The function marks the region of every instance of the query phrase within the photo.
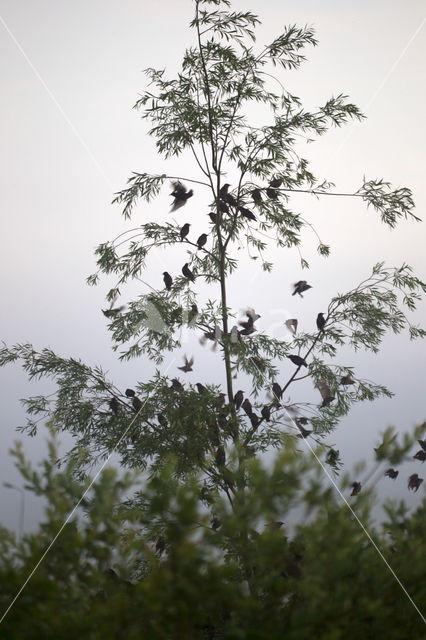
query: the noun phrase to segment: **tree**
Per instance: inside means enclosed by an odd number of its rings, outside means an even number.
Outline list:
[[[116,349],[123,348],[122,359],[148,355],[159,367],[166,352],[180,347],[178,330],[185,325],[207,343],[215,345],[224,362],[223,389],[204,380],[197,388],[157,371],[153,380],[136,382],[133,389],[119,390],[100,368],[92,368],[77,359],[62,358],[47,348],[37,353],[30,344],[1,349],[0,364],[21,360],[30,378],[46,376],[56,380],[59,392],[53,397],[36,396],[25,401],[29,419],[24,430],[34,435],[39,419],[51,420],[58,430],[68,430],[77,440],[68,457],[74,473],[83,476],[95,463],[117,451],[124,467],[146,472],[151,479],[168,472],[174,483],[196,481],[200,498],[213,530],[223,517],[223,498],[238,524],[224,544],[250,589],[257,592],[252,562],[253,545],[252,526],[244,519],[253,507],[251,497],[255,459],[270,448],[293,447],[302,438],[322,446],[317,455],[337,473],[340,465],[338,452],[327,446],[327,437],[354,403],[391,394],[384,386],[359,378],[351,365],[333,362],[343,345],[377,352],[388,328],[396,334],[408,327],[411,338],[424,337],[426,331],[411,324],[404,310],[413,310],[426,286],[406,264],[394,269],[378,262],[363,282],[331,300],[315,331],[299,332],[297,318],[287,321],[291,339],[280,340],[256,331],[256,312],[251,310],[236,324],[227,292],[228,277],[239,268],[234,249],[237,243],[245,243],[265,272],[272,269],[264,236],[274,234],[278,248],[300,247],[307,221],[291,208],[291,193],[302,191],[315,197],[350,196],[364,200],[392,228],[403,218],[416,219],[411,191],[406,188],[394,189],[382,179],[368,179],[351,194],[338,194],[331,182],[316,179],[299,150],[299,137],[315,140],[330,128],[364,116],[343,94],[331,98],[315,112],[305,111],[299,99],[283,87],[279,94],[269,89],[273,68],[297,69],[304,60],[303,49],[317,43],[312,28],[291,26],[262,50],[256,48],[254,31],[259,21],[251,12],[233,12],[227,0],[194,0],[194,45],[186,50],[178,77],[168,81],[163,70],[146,69],[151,88],[143,92],[136,105],[150,124],[159,154],[166,159],[189,151],[193,155],[197,177],[135,173],[114,201],[124,205],[123,216],[130,219],[140,198],[150,202],[168,182],[172,181],[172,210],[181,216],[203,187],[210,194],[210,212],[205,218],[209,233],[194,239],[183,224],[149,222],[97,248],[98,272],[88,279],[94,285],[102,274],[117,278],[107,297],[110,307],[104,310]],[[126,283],[141,276],[148,256],[161,246],[183,245],[190,254],[179,275],[163,273],[165,289],[152,289],[124,307],[116,301]],[[251,100],[268,110],[268,125],[257,127],[249,124],[244,109]],[[167,546],[168,525],[163,516],[149,532],[158,544]],[[212,297],[202,308],[198,306],[196,292],[200,282],[208,286]],[[299,400],[289,405],[288,389],[305,378]],[[149,514],[145,490],[136,492],[133,504]],[[251,393],[240,394],[234,378],[249,379]],[[296,284],[292,295],[304,295],[311,285],[303,279]],[[320,240],[317,251],[326,258],[330,248]],[[301,257],[301,267],[309,268],[307,260]]]

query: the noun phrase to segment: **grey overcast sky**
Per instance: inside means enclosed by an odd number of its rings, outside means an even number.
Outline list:
[[[141,71],[148,66],[167,69],[171,76],[178,69],[183,50],[194,40],[188,27],[192,6],[191,0],[131,1],[0,0],[0,181],[0,208],[4,233],[1,252],[2,338],[7,344],[30,341],[39,349],[47,345],[62,355],[79,357],[89,364],[101,364],[119,385],[128,386],[148,376],[153,367],[142,360],[120,365],[111,349],[101,308],[108,282],[93,289],[86,286],[85,277],[94,270],[93,249],[99,242],[112,238],[130,225],[121,219],[119,207],[111,205],[112,193],[123,187],[132,170],[196,177],[190,158],[163,160],[158,157],[137,112],[131,109],[146,81]],[[309,109],[324,103],[330,96],[345,92],[367,114],[368,120],[333,131],[305,150],[317,175],[334,181],[339,191],[355,191],[364,177],[389,179],[394,185],[411,187],[417,204],[417,215],[424,217],[426,194],[424,175],[426,142],[425,111],[426,8],[423,0],[352,2],[332,1],[234,0],[234,9],[249,9],[260,16],[263,23],[258,32],[259,47],[272,39],[287,23],[314,25],[320,46],[306,51],[308,60],[298,72],[279,72],[282,81]],[[315,285],[303,302],[290,297],[290,285],[302,275],[296,250],[271,253],[277,265],[272,275],[259,274],[255,264],[248,260],[243,282],[237,275],[230,284],[230,302],[236,311],[250,304],[263,315],[258,328],[273,331],[288,317],[297,316],[309,324],[336,293],[350,289],[368,274],[371,266],[381,259],[394,266],[407,260],[421,278],[426,279],[425,225],[405,221],[393,232],[381,226],[376,215],[354,199],[325,198],[321,200],[296,195],[291,202],[316,228],[333,253],[327,261],[316,256],[313,239],[307,234],[304,252],[313,269],[307,276]],[[403,431],[425,419],[425,345],[402,336],[386,338],[380,355],[345,355],[344,363],[357,365],[357,374],[387,385],[396,394],[394,398],[356,407],[332,437],[348,465],[371,452],[381,430],[391,423]],[[29,385],[19,366],[0,370],[1,423],[0,480],[21,483],[7,452],[17,435],[14,428],[24,420],[19,398],[51,388],[43,382]],[[218,357],[199,348],[196,337],[191,338],[197,358],[197,374],[187,380],[220,381]],[[151,219],[167,219],[170,200],[167,187],[153,204],[139,206],[132,225]],[[17,520],[17,494],[0,486],[1,522],[14,528]],[[165,253],[150,261],[144,279],[160,288]],[[46,436],[42,427],[36,439],[21,436],[33,461],[41,458]],[[196,213],[208,202],[197,192],[185,211],[201,234],[203,223]],[[400,484],[381,488],[382,492],[405,496],[405,478],[419,466],[406,465]],[[39,518],[40,505],[29,495],[26,510],[27,529]],[[423,303],[414,319],[420,323],[426,314]],[[182,257],[172,255],[172,268],[182,265]],[[127,296],[142,291],[133,285]]]

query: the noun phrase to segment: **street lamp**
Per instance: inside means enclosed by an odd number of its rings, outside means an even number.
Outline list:
[[[19,529],[19,541],[21,541],[23,532],[24,517],[25,505],[25,492],[22,488],[18,487],[13,484],[8,482],[4,482],[3,485],[6,488],[14,489],[20,492],[21,496],[20,502],[20,506]]]

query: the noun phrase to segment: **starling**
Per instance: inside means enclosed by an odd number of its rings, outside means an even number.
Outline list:
[[[385,473],[384,475],[392,479],[396,479],[399,473],[399,471],[392,468],[389,468]]]
[[[185,364],[182,366],[177,368],[180,370],[186,373],[186,372],[190,372],[193,371],[192,366],[194,363],[194,359],[192,356],[188,361],[188,359],[185,354],[184,359]]]
[[[357,495],[361,490],[362,486],[361,483],[357,482],[353,482],[351,486],[352,486],[352,491],[350,495],[353,496]]]
[[[272,386],[272,391],[275,398],[280,399],[281,399],[283,392],[283,391],[280,386],[277,382],[274,382]]]
[[[260,189],[256,188],[251,191],[251,195],[253,200],[253,202],[257,204],[262,202],[262,197]]]
[[[168,291],[170,290],[172,286],[173,280],[169,273],[167,272],[163,272],[163,279],[165,286]]]
[[[238,210],[242,216],[250,220],[255,221],[256,221],[256,216],[248,209],[244,207],[239,206],[238,209]]]
[[[261,422],[261,420],[259,416],[253,412],[252,412],[249,417],[251,424],[253,428],[257,428]]]
[[[423,481],[423,478],[420,478],[417,474],[413,474],[409,477],[408,488],[416,492],[420,486]]]
[[[135,396],[135,391],[133,389],[129,389],[129,388],[125,390],[125,395],[130,398]]]
[[[172,207],[171,212],[173,212],[185,205],[188,199],[193,196],[193,191],[192,189],[188,191],[184,185],[180,181],[172,182],[173,190],[171,194],[170,194],[174,199]]]
[[[125,306],[121,306],[117,308],[112,308],[105,310],[102,309],[102,312],[106,318],[113,318],[120,314],[125,308]]]
[[[232,194],[228,193],[224,199],[229,205],[235,208],[237,207],[237,201],[235,197]]]
[[[111,410],[114,415],[117,415],[119,411],[119,402],[116,397],[112,397],[109,402],[109,406]]]
[[[183,389],[183,386],[177,378],[173,378],[175,379],[172,379],[172,383],[170,389],[173,390],[178,391]]]
[[[282,184],[282,179],[276,178],[277,179],[273,179],[269,184],[270,187],[275,189],[280,187]]]
[[[209,212],[209,214],[208,214],[212,223],[215,224],[216,224],[217,220],[217,214],[213,212]]]
[[[312,288],[312,286],[307,284],[307,281],[303,281],[299,281],[292,286],[294,286],[294,290],[292,294],[293,296],[297,293],[303,298],[302,292],[309,290],[308,289]]]
[[[222,200],[226,200],[226,198],[228,194],[228,190],[231,185],[228,183],[227,183],[223,185],[219,191],[219,196]]]
[[[426,451],[426,440],[420,440],[419,438],[418,442],[423,450]]]
[[[271,410],[270,406],[266,405],[262,408],[261,412],[262,418],[269,423],[271,414]]]
[[[197,240],[197,245],[198,249],[202,249],[202,247],[206,244],[207,240],[207,234],[203,233],[204,234],[201,234]]]
[[[241,341],[241,338],[240,333],[237,326],[235,325],[232,326],[230,333],[230,340],[232,344],[235,344]]]
[[[195,281],[195,277],[192,271],[189,269],[188,264],[186,262],[182,269],[182,272],[184,276],[193,282]]]
[[[294,335],[295,335],[297,331],[298,321],[297,319],[290,319],[286,321],[285,320],[285,325],[290,332]]]
[[[190,323],[195,319],[199,312],[198,313],[198,308],[196,304],[195,303],[191,305],[191,308],[188,314],[188,323]]]
[[[243,401],[244,395],[242,390],[238,390],[234,396],[233,401],[235,405],[237,410],[240,408]]]
[[[343,376],[342,376],[339,384],[344,385],[350,385],[355,384],[355,381],[352,379],[351,374],[347,374]]]
[[[132,399],[132,405],[135,411],[138,412],[139,412],[143,405],[142,404],[141,400],[136,396],[135,395]]]
[[[298,423],[297,419],[296,418],[296,423],[299,429],[300,433],[298,436],[300,438],[307,438],[312,432],[312,430],[305,429],[302,425]]]
[[[188,235],[190,228],[190,223],[186,223],[181,227],[180,231],[180,235],[181,241]]]
[[[168,422],[164,415],[162,413],[158,413],[157,416],[158,423],[163,427],[168,427]]]
[[[306,362],[302,357],[295,355],[290,355],[286,357],[291,360],[297,367],[301,367],[302,366],[308,367],[308,366]]]
[[[243,405],[241,405],[247,416],[250,417],[253,412],[251,402],[246,398],[242,404]]]
[[[241,331],[241,335],[249,335],[257,330],[254,327],[254,322],[261,317],[259,314],[256,314],[254,309],[249,308],[246,312],[247,321],[239,321],[239,326],[243,327],[244,331]]]
[[[206,387],[200,383],[196,383],[195,387],[196,385],[199,394],[201,394],[205,392],[206,391]]]
[[[271,188],[267,188],[266,191],[267,197],[273,200],[277,200],[278,198],[278,193],[276,190],[276,189]]]
[[[326,322],[325,318],[323,313],[318,313],[316,321],[316,324],[319,331],[322,332],[324,329]]]
[[[224,201],[220,200],[219,203],[219,211],[222,213],[229,213],[229,208],[227,204]]]
[[[335,401],[335,397],[331,395],[331,391],[330,388],[326,382],[320,380],[320,381],[317,382],[316,387],[318,388],[323,399],[323,401],[320,407],[320,408],[324,408],[330,404],[334,399]]]
[[[425,451],[422,449],[421,449],[412,457],[422,462],[423,463],[426,459],[426,451]]]
[[[226,461],[226,457],[224,448],[221,444],[217,449],[216,451],[215,458],[216,463],[218,467],[224,466]]]

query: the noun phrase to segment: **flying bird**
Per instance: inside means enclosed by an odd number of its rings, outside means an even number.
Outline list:
[[[286,357],[291,360],[293,363],[294,364],[299,367],[302,366],[308,367],[308,366],[305,360],[301,357],[297,355],[290,355]]]
[[[172,278],[168,272],[163,272],[163,279],[165,286],[168,291],[171,289],[173,283],[173,279]]]
[[[352,491],[350,495],[353,496],[357,495],[361,490],[362,486],[360,482],[353,482],[351,486],[352,486]]]
[[[180,231],[180,235],[181,241],[189,234],[190,226],[191,226],[190,223],[186,223],[181,227]]]
[[[330,388],[327,383],[321,380],[316,383],[316,387],[319,389],[321,396],[323,399],[323,401],[320,407],[320,408],[324,408],[330,404],[334,399],[335,401],[335,397],[331,395],[331,391]]]
[[[188,263],[185,263],[185,264],[182,269],[182,272],[184,276],[193,282],[195,281],[195,276],[191,270],[189,268]]]
[[[413,474],[409,477],[408,485],[408,489],[410,489],[416,492],[420,486],[423,481],[423,478],[420,478],[417,473]]]
[[[192,189],[188,191],[184,185],[180,181],[172,182],[173,190],[170,194],[174,199],[172,207],[171,212],[173,212],[184,206],[189,198],[193,196],[193,191]]]
[[[114,415],[117,415],[119,411],[119,402],[115,396],[109,400],[109,406]]]
[[[238,390],[234,396],[233,401],[235,405],[237,410],[240,408],[243,401],[244,395],[242,390]]]
[[[385,473],[384,475],[392,479],[396,479],[399,473],[399,471],[392,468],[389,468]]]
[[[184,359],[184,365],[180,367],[178,367],[178,369],[186,373],[186,372],[190,372],[193,371],[192,365],[194,364],[194,359],[192,356],[188,361],[188,359],[185,354]]]
[[[299,294],[303,299],[303,297],[302,293],[306,291],[311,288],[312,288],[312,286],[307,284],[307,281],[301,280],[303,281],[299,281],[293,285],[294,289],[294,290],[292,294],[293,296],[297,294]]]
[[[297,331],[298,321],[297,319],[289,319],[285,321],[285,325],[288,330],[294,335],[295,335]]]
[[[125,308],[125,306],[119,306],[121,307],[106,309],[107,310],[102,310],[103,315],[108,318],[113,318],[120,314]]]
[[[318,313],[316,321],[316,324],[319,331],[322,332],[324,329],[326,322],[325,318],[323,313]]]
[[[203,233],[204,234],[201,234],[197,240],[197,245],[198,249],[202,249],[202,247],[206,244],[207,240],[207,234]]]
[[[412,457],[422,462],[423,463],[426,459],[426,451],[425,451],[422,449],[421,449]]]

